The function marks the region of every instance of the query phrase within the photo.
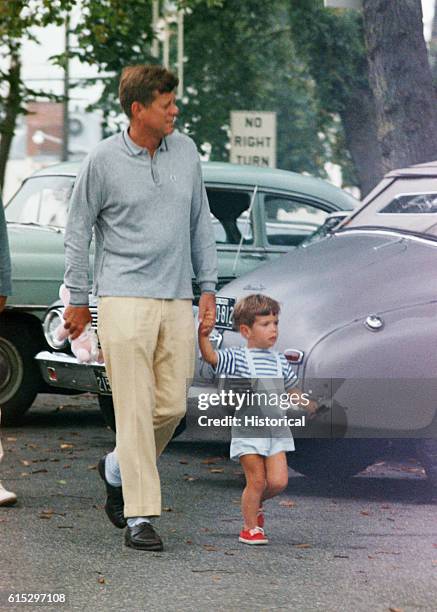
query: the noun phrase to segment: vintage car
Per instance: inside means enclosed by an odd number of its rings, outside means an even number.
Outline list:
[[[433,486],[437,486],[437,236],[437,162],[390,173],[364,201],[362,207],[345,220],[329,235],[322,240],[309,239],[293,252],[234,281],[220,291],[218,297],[226,311],[226,303],[252,293],[266,293],[281,302],[280,330],[278,348],[295,367],[303,390],[318,401],[321,409],[315,419],[307,421],[306,429],[294,431],[298,438],[297,451],[288,455],[291,465],[307,475],[341,477],[355,474],[387,452],[417,456],[421,461]],[[233,330],[215,331],[215,340],[222,348],[242,343],[241,337]]]
[[[0,401],[3,424],[16,422],[30,406],[39,391],[51,391],[51,386],[45,385],[33,356],[47,347],[41,324],[47,309],[57,298],[64,271],[63,229],[66,222],[69,199],[79,165],[72,162],[52,166],[38,172],[27,179],[6,207],[13,271],[13,294],[8,301],[7,308],[0,321]],[[332,211],[351,211],[357,203],[353,197],[322,180],[285,171],[238,166],[225,163],[204,163],[203,170],[216,236],[219,261],[219,286],[241,274],[287,251],[316,230]],[[90,272],[92,267],[92,251],[91,247]]]
[[[437,485],[437,265],[437,162],[390,173],[366,199],[360,209],[347,218],[332,232],[321,236],[317,233],[291,252],[231,282],[218,292],[217,327],[212,336],[217,346],[223,347],[242,344],[241,336],[233,331],[231,317],[234,300],[252,293],[266,293],[281,302],[280,333],[277,348],[284,353],[297,371],[302,389],[319,402],[320,411],[298,434],[297,452],[289,454],[291,464],[300,471],[309,475],[343,477],[357,473],[386,451],[417,453],[434,485]],[[72,389],[77,366],[51,352],[38,357],[45,379],[62,378],[62,384]],[[110,393],[103,367],[81,367],[88,372],[95,390],[95,379],[99,381],[101,392]],[[218,383],[209,368],[201,367],[194,385],[208,385],[214,389]]]

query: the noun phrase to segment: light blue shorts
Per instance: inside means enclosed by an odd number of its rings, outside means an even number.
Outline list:
[[[287,452],[295,450],[294,440],[290,437],[286,437],[282,438],[232,438],[230,449],[230,458],[235,461],[238,461],[240,456],[250,454],[256,454],[268,457],[276,454],[280,452]]]

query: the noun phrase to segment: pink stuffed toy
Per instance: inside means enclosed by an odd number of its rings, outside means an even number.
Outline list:
[[[71,341],[71,348],[73,353],[80,363],[85,363],[96,362],[103,363],[102,351],[98,347],[97,335],[89,322],[79,337]],[[70,293],[64,284],[62,284],[59,291],[59,296],[63,303],[65,308],[69,305]],[[55,332],[58,339],[63,340],[69,336],[68,330],[67,330],[62,323]]]

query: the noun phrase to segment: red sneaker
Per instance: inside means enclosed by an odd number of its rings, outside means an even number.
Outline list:
[[[257,516],[257,526],[261,528],[264,528],[265,518],[263,509],[260,508],[258,511]]]
[[[264,545],[268,543],[268,540],[264,533],[263,529],[259,527],[254,528],[249,530],[241,530],[239,537],[239,542],[251,545]]]

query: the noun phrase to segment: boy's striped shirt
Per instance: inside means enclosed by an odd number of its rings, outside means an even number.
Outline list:
[[[232,347],[216,351],[218,359],[217,365],[215,369],[216,374],[221,374],[233,377],[244,378],[251,378],[250,370],[246,358],[244,347]],[[257,378],[275,378],[278,370],[276,356],[278,353],[268,349],[249,349],[254,363]],[[279,353],[285,390],[288,390],[294,387],[297,380],[297,376],[283,354]]]

